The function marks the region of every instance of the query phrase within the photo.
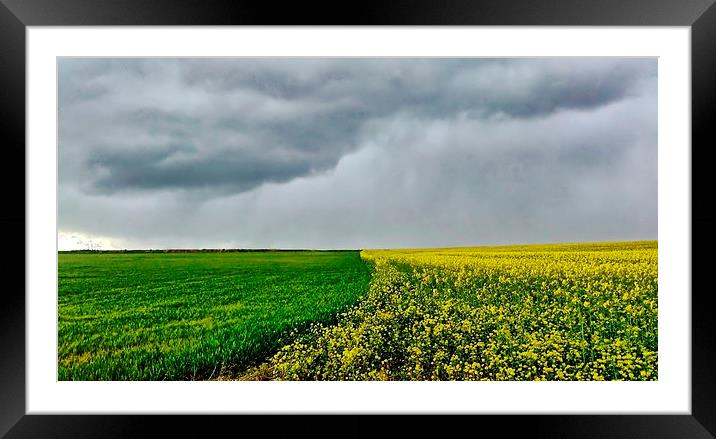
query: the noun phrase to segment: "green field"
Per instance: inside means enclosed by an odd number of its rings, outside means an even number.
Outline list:
[[[237,373],[261,361],[290,341],[290,330],[304,327],[311,322],[331,322],[339,312],[351,306],[367,291],[370,280],[370,267],[361,259],[358,251],[290,252],[262,252],[152,253],[59,253],[58,336],[58,380],[180,380],[203,379]]]

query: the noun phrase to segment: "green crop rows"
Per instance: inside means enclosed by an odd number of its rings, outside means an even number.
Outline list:
[[[369,288],[370,269],[356,251],[325,252],[139,253],[60,253],[59,258],[58,332],[58,380],[173,380],[204,379],[238,372],[262,361],[273,352],[290,341],[288,334],[313,322],[331,322],[339,312],[349,307]]]

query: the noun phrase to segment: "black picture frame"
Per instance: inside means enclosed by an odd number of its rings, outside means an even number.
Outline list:
[[[186,25],[436,25],[445,26],[480,25],[619,26],[691,26],[692,75],[692,230],[692,290],[670,293],[692,295],[692,406],[691,415],[533,415],[461,417],[473,431],[487,432],[495,428],[507,436],[610,438],[707,438],[716,436],[716,381],[713,370],[716,365],[716,326],[711,316],[707,271],[711,262],[706,255],[716,240],[709,232],[716,224],[716,217],[707,207],[713,187],[708,170],[712,141],[711,128],[716,126],[716,10],[713,0],[575,0],[559,2],[529,0],[489,1],[482,0],[418,1],[367,1],[327,5],[295,2],[278,5],[271,2],[246,1],[150,0],[0,0],[0,110],[6,166],[1,174],[4,204],[0,218],[10,253],[3,266],[6,280],[0,311],[0,434],[10,438],[31,437],[131,437],[154,436],[161,429],[161,436],[208,437],[224,429],[237,435],[247,424],[273,432],[316,428],[315,420],[294,417],[288,422],[234,416],[118,415],[25,415],[25,276],[25,247],[26,237],[25,191],[19,191],[20,181],[25,182],[25,122],[26,26]],[[435,426],[446,434],[458,418],[447,420],[425,417],[395,424],[424,428]],[[343,429],[368,432],[361,419],[339,419]],[[19,230],[25,230],[23,242]]]

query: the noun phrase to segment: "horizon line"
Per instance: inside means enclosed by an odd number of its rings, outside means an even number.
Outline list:
[[[448,249],[473,248],[514,247],[550,245],[602,244],[636,242],[658,242],[658,238],[656,239],[614,240],[582,241],[552,242],[537,242],[517,244],[464,245],[441,247],[399,247],[353,248],[276,248],[272,247],[264,248],[171,248],[160,249],[158,248],[128,249],[85,249],[57,250],[58,253],[117,253],[146,252],[169,253],[174,252],[178,253],[183,252],[259,252],[282,251],[351,251],[374,250],[395,250]]]

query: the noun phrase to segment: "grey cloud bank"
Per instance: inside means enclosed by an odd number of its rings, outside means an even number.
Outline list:
[[[128,247],[249,247],[356,248],[442,246],[534,242],[653,239],[657,234],[657,59],[591,58],[499,59],[246,59],[61,59],[59,65],[59,230],[113,237]]]

